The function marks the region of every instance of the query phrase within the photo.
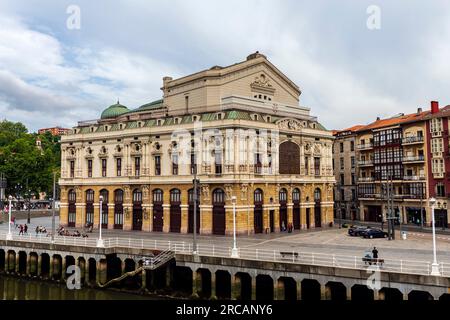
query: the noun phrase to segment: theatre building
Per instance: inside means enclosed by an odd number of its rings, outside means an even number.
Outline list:
[[[202,234],[231,234],[233,230],[233,207],[236,211],[237,233],[245,234],[279,232],[291,225],[295,230],[330,226],[333,220],[333,190],[332,151],[333,137],[299,101],[301,93],[300,88],[263,56],[257,52],[248,56],[246,60],[226,67],[217,66],[177,79],[163,77],[162,99],[131,109],[118,102],[105,109],[98,120],[80,122],[69,133],[61,137],[61,200],[60,223],[65,226],[80,228],[88,223],[110,229],[139,230],[150,232],[188,233],[193,231],[194,205],[198,208],[198,231]],[[199,201],[194,203],[193,180],[195,172],[199,181]],[[100,195],[103,200],[100,208]]]

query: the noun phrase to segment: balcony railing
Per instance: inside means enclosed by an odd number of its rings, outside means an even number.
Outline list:
[[[424,161],[424,157],[423,155],[420,155],[416,156],[404,156],[403,158],[403,162],[422,162]]]
[[[423,143],[424,139],[424,137],[422,136],[411,136],[409,137],[404,137],[402,140],[402,144],[408,144]]]
[[[374,177],[359,177],[358,180],[358,182],[372,182],[374,181]]]
[[[366,144],[361,144],[357,145],[357,149],[362,150],[369,149],[373,148],[373,144],[371,143],[364,143]]]
[[[403,178],[403,180],[410,181],[419,181],[424,180],[427,178],[423,175],[409,175],[411,176],[405,175]]]
[[[373,161],[371,160],[360,160],[359,162],[358,160],[358,165],[361,166],[371,166],[373,165]]]

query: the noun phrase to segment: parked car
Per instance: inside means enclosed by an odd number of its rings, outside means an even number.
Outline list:
[[[367,230],[363,232],[362,236],[365,238],[371,238],[369,239],[376,238],[386,238],[388,235],[388,233],[379,229],[375,229],[371,228],[372,229],[367,229]]]
[[[362,235],[362,233],[368,229],[370,229],[370,227],[364,226],[351,226],[348,230],[348,234],[351,236],[358,236]]]

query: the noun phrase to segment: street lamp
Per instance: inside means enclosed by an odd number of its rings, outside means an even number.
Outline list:
[[[8,233],[6,237],[6,240],[12,240],[11,227],[11,215],[12,207],[11,203],[12,201],[12,197],[11,194],[8,198],[9,202],[9,208],[8,212],[9,214],[8,229]]]
[[[232,196],[231,201],[232,199],[233,209],[233,247],[231,253],[231,257],[234,258],[239,258],[239,255],[238,250],[236,244],[236,196]]]
[[[99,237],[97,241],[97,247],[104,247],[104,242],[102,238],[102,209],[103,197],[101,194],[99,197]]]
[[[436,276],[440,276],[439,265],[437,262],[436,249],[436,241],[435,228],[435,224],[434,207],[436,203],[436,199],[432,197],[432,198],[428,199],[431,206],[432,229],[433,243],[433,261],[431,269],[431,275]]]

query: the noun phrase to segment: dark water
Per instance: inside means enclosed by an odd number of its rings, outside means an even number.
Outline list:
[[[108,290],[100,290],[87,288],[83,288],[79,290],[70,290],[63,284],[11,277],[0,275],[0,300],[158,300],[158,296],[143,295],[119,292]]]

